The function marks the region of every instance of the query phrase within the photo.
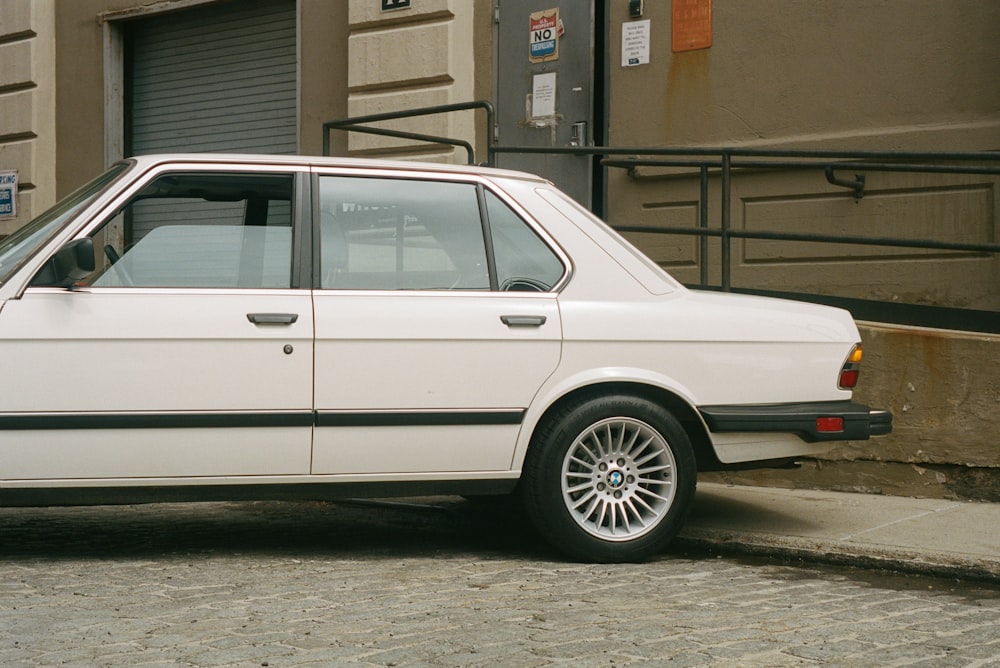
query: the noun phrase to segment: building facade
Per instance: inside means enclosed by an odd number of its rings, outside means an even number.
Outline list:
[[[5,235],[22,225],[55,202],[58,193],[56,174],[56,61],[54,4],[53,0],[18,0],[0,4],[0,172],[16,173],[17,187],[12,199],[10,211],[0,215],[0,234]]]
[[[773,1],[649,0],[6,0],[0,4],[0,172],[17,172],[16,215],[0,217],[0,234],[7,234],[122,156],[159,151],[222,151],[320,154],[328,138],[331,153],[444,161],[466,161],[463,149],[381,136],[323,132],[327,120],[488,99],[496,110],[496,127],[488,127],[482,111],[429,115],[381,126],[468,140],[482,161],[489,143],[539,148],[664,147],[893,151],[994,151],[1000,149],[1000,39],[1000,5],[992,0]],[[829,183],[821,171],[744,169],[733,173],[730,224],[737,230],[815,231],[995,243],[1000,237],[997,176],[870,172],[862,198]],[[732,282],[737,287],[993,311],[1000,310],[1000,258],[996,253],[922,250],[748,239],[732,242]],[[660,227],[699,225],[700,180],[696,169],[679,167],[604,168],[591,156],[499,153],[497,163],[544,174],[627,232],[640,247],[684,282],[718,284],[723,258],[718,243],[658,233]],[[894,335],[869,335],[894,349],[923,350],[929,357],[898,377],[888,373],[907,361],[878,354],[890,380],[876,390],[891,394],[898,416],[920,404],[929,410],[903,416],[888,458],[903,465],[956,465],[997,472],[1000,462],[988,435],[967,434],[964,444],[929,453],[925,443],[946,441],[959,412],[990,413],[1000,397],[1000,381],[994,342],[956,337],[950,355],[955,387],[945,387],[932,375],[941,353],[899,345]],[[718,225],[722,182],[715,172],[707,182],[709,225]],[[878,461],[879,453],[848,449],[843,458]],[[914,395],[931,386],[921,404]]]

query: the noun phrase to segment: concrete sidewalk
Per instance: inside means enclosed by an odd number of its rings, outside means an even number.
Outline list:
[[[703,482],[698,488],[693,510],[675,545],[687,545],[729,552],[779,556],[940,576],[1000,582],[1000,504],[763,487],[733,486]]]

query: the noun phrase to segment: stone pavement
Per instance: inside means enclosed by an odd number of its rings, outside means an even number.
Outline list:
[[[683,546],[702,540],[712,548],[811,549],[821,557],[824,550],[892,543],[893,526],[925,530],[921,514],[958,528],[963,511],[979,508],[988,557],[996,506],[954,508],[948,503],[705,485],[700,489],[694,515],[679,544],[642,564],[585,564],[565,562],[524,526],[516,513],[489,512],[453,496],[382,503],[246,502],[79,508],[12,508],[0,510],[0,667],[52,666],[294,668],[337,666],[620,668],[627,666],[889,666],[917,668],[1000,666],[1000,587],[779,559],[735,559]],[[926,559],[922,545],[904,547]],[[937,537],[933,552],[948,551]]]
[[[677,542],[735,553],[771,555],[856,566],[882,568],[909,573],[1000,582],[1000,504],[927,499],[809,490],[798,490],[701,483],[698,488],[694,509]]]

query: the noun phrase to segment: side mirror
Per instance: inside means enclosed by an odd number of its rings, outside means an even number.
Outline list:
[[[69,242],[61,247],[46,264],[31,283],[37,286],[57,286],[69,288],[95,271],[96,265],[93,239],[86,237]]]
[[[78,281],[82,280],[94,272],[96,268],[96,264],[93,240],[89,236],[69,242],[61,247],[53,257],[53,261],[56,274],[57,284],[68,288]]]

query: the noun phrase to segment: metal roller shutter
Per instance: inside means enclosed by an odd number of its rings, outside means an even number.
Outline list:
[[[243,0],[171,13],[136,21],[130,26],[129,131],[131,154],[184,151],[295,153],[297,149],[297,76],[295,0]]]

